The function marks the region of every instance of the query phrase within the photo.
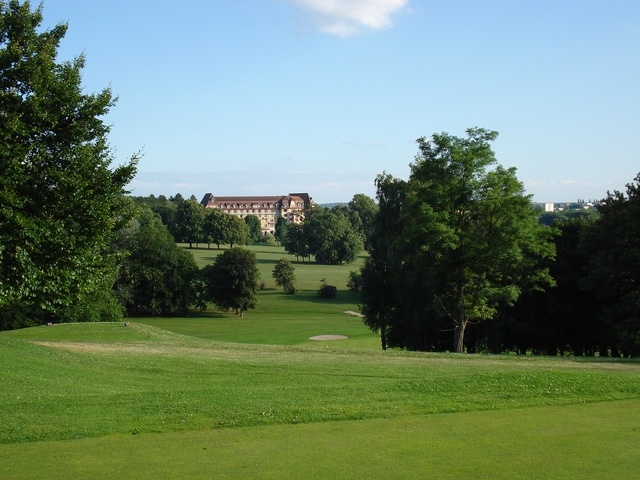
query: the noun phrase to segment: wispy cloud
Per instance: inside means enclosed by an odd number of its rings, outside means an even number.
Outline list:
[[[391,15],[408,10],[409,0],[288,0],[295,5],[310,14],[318,29],[325,33],[342,37],[346,37],[358,34],[365,30],[379,30],[392,26]]]

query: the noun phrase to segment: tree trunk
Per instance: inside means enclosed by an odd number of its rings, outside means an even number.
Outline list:
[[[453,317],[455,327],[454,330],[454,351],[457,353],[464,353],[464,335],[467,324],[467,321],[465,313],[464,296],[464,284],[461,278],[458,281],[458,292],[456,297],[456,303],[454,304]]]
[[[457,353],[464,353],[464,335],[466,327],[468,322],[462,318],[455,327],[454,332],[454,351]]]
[[[386,329],[384,325],[382,325],[380,329],[381,337],[382,350],[387,350],[387,346]]]

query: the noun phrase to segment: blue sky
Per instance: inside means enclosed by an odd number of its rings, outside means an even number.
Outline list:
[[[44,26],[67,21],[70,27],[59,52],[62,61],[83,53],[87,56],[83,79],[87,93],[109,86],[120,99],[106,120],[113,125],[110,140],[117,163],[141,150],[143,154],[135,181],[129,187],[134,195],[223,195],[310,193],[318,203],[349,201],[357,192],[375,197],[374,177],[383,171],[405,179],[417,152],[416,139],[439,131],[461,136],[473,125],[501,133],[493,145],[500,165],[517,168],[518,176],[536,202],[553,202],[598,199],[632,181],[640,170],[640,2],[621,0],[420,1],[416,0],[120,0],[44,0]]]

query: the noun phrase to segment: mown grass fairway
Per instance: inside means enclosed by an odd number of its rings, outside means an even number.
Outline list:
[[[623,401],[552,408],[540,408],[438,415],[300,425],[290,425],[128,436],[111,436],[70,441],[55,441],[25,444],[0,445],[0,468],[6,478],[16,479],[123,478],[149,479],[170,478],[208,479],[214,478],[313,479],[458,479],[463,478],[494,479],[498,478],[519,479],[635,479],[639,468],[638,415],[639,401]]]
[[[68,478],[80,476],[136,478],[213,478],[270,478],[370,478],[378,473],[390,478],[424,478],[425,471],[440,479],[472,475],[487,478],[538,478],[597,477],[634,478],[640,459],[640,365],[635,362],[518,357],[472,356],[227,343],[166,332],[134,321],[128,328],[120,324],[69,324],[7,332],[0,335],[3,392],[0,402],[0,468],[3,478]],[[26,466],[43,465],[39,474]]]
[[[255,252],[259,271],[268,288],[273,288],[281,291],[281,287],[276,287],[272,275],[273,267],[280,258],[287,258],[294,264],[296,277],[296,285],[299,290],[316,292],[322,279],[326,278],[328,283],[337,286],[339,291],[346,291],[346,285],[349,271],[358,270],[361,263],[366,253],[362,253],[354,263],[339,265],[322,265],[306,260],[299,259],[286,253],[283,247],[258,245],[241,246]],[[229,247],[224,246],[219,250],[214,246],[210,249],[204,248],[207,247],[200,244],[199,248],[188,249],[193,255],[199,267],[211,264],[220,253]],[[183,249],[187,247],[182,245]]]
[[[299,294],[291,297],[275,287],[269,273],[284,251],[270,247],[254,247],[266,287],[259,295],[257,308],[242,318],[213,310],[186,318],[132,318],[128,328],[121,323],[53,325],[0,333],[0,386],[0,479],[124,478],[149,479],[168,478],[363,478],[541,478],[637,478],[640,467],[640,362],[624,360],[435,354],[380,350],[378,337],[347,311],[357,311],[357,300],[345,290],[348,273],[356,265],[327,267],[296,262]],[[338,287],[339,298],[326,302],[314,295],[322,278]],[[316,343],[308,337],[320,334],[344,334],[349,340]],[[200,265],[210,262],[216,250],[193,250]]]
[[[230,342],[261,344],[334,346],[338,343],[342,347],[356,349],[380,349],[380,338],[364,326],[360,318],[346,313],[359,311],[357,297],[346,289],[349,271],[357,271],[363,259],[362,255],[354,264],[327,266],[297,260],[285,253],[283,247],[248,246],[256,255],[258,265],[265,288],[258,293],[258,304],[256,309],[247,311],[242,319],[229,312],[224,314],[211,305],[206,312],[192,312],[191,318],[138,318],[137,321],[182,334]],[[276,262],[282,257],[289,258],[294,264],[298,294],[288,296],[275,283],[271,275]],[[222,250],[202,248],[190,250],[200,267],[210,264]],[[322,299],[316,294],[323,278],[338,288],[338,297],[330,300]],[[320,342],[309,340],[310,337],[324,334],[345,335],[349,339],[337,342]]]

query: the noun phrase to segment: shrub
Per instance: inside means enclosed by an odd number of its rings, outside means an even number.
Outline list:
[[[273,234],[267,233],[262,237],[261,242],[266,245],[269,246],[276,246],[279,244]]]
[[[321,280],[321,284],[320,288],[317,293],[320,297],[325,299],[329,299],[337,297],[337,287],[332,285],[327,285],[326,278]]]
[[[347,282],[347,286],[349,290],[358,295],[359,295],[362,287],[362,276],[360,271],[349,271],[349,277]]]

